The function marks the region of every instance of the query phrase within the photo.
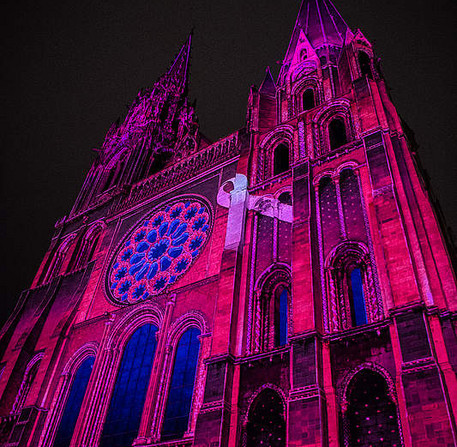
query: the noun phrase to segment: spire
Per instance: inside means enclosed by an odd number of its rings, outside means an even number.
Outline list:
[[[300,8],[284,62],[288,61],[292,58],[300,36],[302,31],[312,48],[316,50],[324,46],[332,46],[341,47],[343,46],[346,33],[349,28],[344,20],[330,0],[303,0]]]
[[[187,88],[190,57],[192,37],[192,31],[188,36],[187,40],[182,47],[168,71],[168,72],[163,76],[168,79],[181,94],[185,92]]]
[[[276,92],[276,86],[271,74],[270,69],[270,67],[267,67],[265,77],[259,89],[259,93],[274,96]]]

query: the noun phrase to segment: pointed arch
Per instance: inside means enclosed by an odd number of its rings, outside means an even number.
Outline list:
[[[45,427],[43,431],[40,446],[53,446],[59,431],[64,433],[60,434],[61,441],[56,441],[66,443],[65,438],[69,438],[67,443],[69,443],[77,422],[78,416],[85,400],[89,382],[90,373],[99,349],[98,343],[94,342],[88,342],[82,346],[72,355],[63,368],[62,372]],[[73,413],[68,410],[68,406],[72,407]],[[65,430],[60,429],[63,423]]]
[[[203,361],[205,355],[203,342],[210,335],[208,322],[206,317],[201,311],[193,310],[182,315],[169,326],[167,346],[167,356],[164,363],[163,378],[157,406],[160,415],[156,429],[159,437],[163,440],[179,439],[187,433],[191,433],[195,429],[196,415],[202,403],[204,385],[206,376]],[[176,406],[176,401],[181,401],[181,407]]]
[[[10,414],[19,414],[22,410],[26,402],[28,395],[33,384],[38,371],[39,366],[44,355],[43,351],[35,354],[28,363],[25,369],[21,383],[19,387],[13,407]]]

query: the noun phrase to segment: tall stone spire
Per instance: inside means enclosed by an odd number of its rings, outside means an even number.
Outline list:
[[[344,44],[345,38],[347,33],[350,29],[331,1],[329,0],[303,0],[299,11],[286,54],[284,58],[280,76],[280,80],[285,76],[291,66],[311,56],[320,57],[325,55],[327,61],[329,56],[335,59],[340,49]]]
[[[288,50],[286,54],[286,60],[296,45],[302,30],[312,47],[316,50],[324,46],[335,46],[340,47],[343,45],[346,32],[349,28],[345,21],[330,0],[303,0],[300,9],[291,38]]]
[[[177,88],[181,94],[185,93],[187,89],[189,67],[191,47],[192,37],[192,33],[190,33],[187,40],[182,47],[175,59],[173,63],[168,71],[164,76],[168,78]]]

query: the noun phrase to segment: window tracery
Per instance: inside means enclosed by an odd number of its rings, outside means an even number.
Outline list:
[[[109,293],[116,302],[123,304],[138,302],[163,292],[168,285],[172,284],[189,269],[195,259],[199,256],[207,241],[211,228],[211,213],[209,207],[201,200],[193,197],[173,201],[164,205],[146,218],[130,232],[120,245],[110,267],[107,279]]]
[[[119,447],[131,444],[137,435],[142,414],[157,343],[156,334],[158,330],[157,326],[147,323],[136,330],[131,336],[124,349],[107,413],[100,442],[100,447]]]

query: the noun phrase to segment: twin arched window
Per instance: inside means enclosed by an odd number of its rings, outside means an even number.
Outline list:
[[[135,331],[128,341],[123,352],[116,378],[99,445],[103,447],[121,447],[131,444],[137,436],[145,402],[157,345],[157,327],[152,324],[145,324]],[[177,344],[171,375],[167,401],[162,428],[162,440],[180,439],[188,428],[200,347],[200,330],[192,326],[184,332]],[[72,438],[94,363],[94,356],[86,359],[78,369],[68,392],[68,396],[56,434],[54,443],[55,447],[68,446]]]
[[[89,263],[92,260],[101,235],[101,229],[98,225],[95,229],[89,229],[77,248],[69,269],[70,270],[78,269],[83,267]]]

